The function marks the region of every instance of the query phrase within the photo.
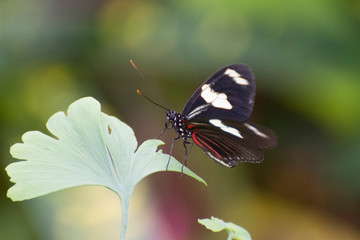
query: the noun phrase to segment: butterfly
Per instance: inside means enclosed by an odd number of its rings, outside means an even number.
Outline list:
[[[202,149],[211,159],[220,164],[227,167],[234,167],[240,162],[246,162],[257,163],[263,161],[263,150],[274,148],[277,144],[277,135],[271,130],[262,126],[248,122],[253,109],[255,94],[255,80],[254,75],[249,67],[243,64],[235,64],[224,67],[216,72],[201,85],[189,99],[181,113],[170,110],[167,112],[166,129],[174,128],[177,136],[173,139],[170,152],[171,155],[175,139],[182,139],[186,152],[184,163],[185,166],[187,157],[194,143]],[[191,144],[189,152],[187,150],[187,144]],[[193,143],[188,140],[192,139]]]

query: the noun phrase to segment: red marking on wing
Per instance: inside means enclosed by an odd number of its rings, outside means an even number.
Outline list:
[[[196,133],[194,131],[192,134],[192,139],[193,139],[195,143],[201,147],[204,146],[201,144],[203,144],[214,153],[221,159],[223,157],[211,147],[205,142],[201,139],[196,137]],[[200,140],[201,142],[201,143],[199,142]]]
[[[202,143],[201,145],[196,137],[195,132],[193,132],[192,135],[192,139],[193,139],[195,143],[201,147],[202,147]]]

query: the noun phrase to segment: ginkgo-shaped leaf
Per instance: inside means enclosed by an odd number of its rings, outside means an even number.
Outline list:
[[[19,201],[36,197],[66,188],[87,185],[102,185],[117,193],[120,198],[123,211],[123,224],[122,235],[125,235],[127,213],[130,197],[136,184],[142,179],[150,174],[161,171],[165,171],[170,155],[163,154],[161,150],[157,151],[158,146],[164,143],[158,139],[147,140],[137,148],[137,142],[133,130],[127,125],[118,119],[101,112],[101,107],[98,101],[90,97],[85,97],[71,104],[66,115],[64,112],[58,112],[49,119],[46,126],[55,137],[48,136],[38,131],[27,132],[22,136],[23,143],[14,144],[9,151],[14,158],[25,160],[9,164],[6,169],[11,181],[15,183],[8,191],[7,196],[14,201]],[[180,172],[182,165],[172,157],[168,170]],[[204,180],[184,166],[183,172],[188,175],[206,184]]]
[[[213,231],[214,232],[218,232],[224,230],[228,231],[228,236],[227,240],[235,239],[238,240],[251,240],[251,237],[248,231],[241,227],[233,223],[229,222],[224,222],[224,221],[220,219],[215,217],[211,217],[211,219],[198,219],[198,222],[203,225],[208,229]]]

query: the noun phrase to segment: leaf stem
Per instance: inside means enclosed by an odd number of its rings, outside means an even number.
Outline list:
[[[122,216],[121,223],[121,231],[120,240],[125,240],[126,233],[127,229],[128,221],[128,217],[130,198],[131,197],[127,196],[123,198],[120,198],[121,206],[121,212]]]

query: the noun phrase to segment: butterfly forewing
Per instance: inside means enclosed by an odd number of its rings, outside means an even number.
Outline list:
[[[244,122],[239,122],[230,120],[210,119],[208,120],[203,120],[195,122],[190,121],[188,127],[193,130],[192,137],[193,141],[212,159],[216,162],[228,167],[233,167],[237,165],[237,162],[261,162],[263,159],[263,154],[262,150],[268,149],[273,147],[276,145],[277,139],[273,131],[264,127]]]
[[[249,117],[253,109],[255,93],[255,85],[254,76],[249,67],[243,64],[235,64],[223,68],[215,73],[202,85],[196,91],[189,100],[185,106],[182,114],[187,119],[209,119],[218,116],[226,119],[230,119],[238,121],[246,121]]]

